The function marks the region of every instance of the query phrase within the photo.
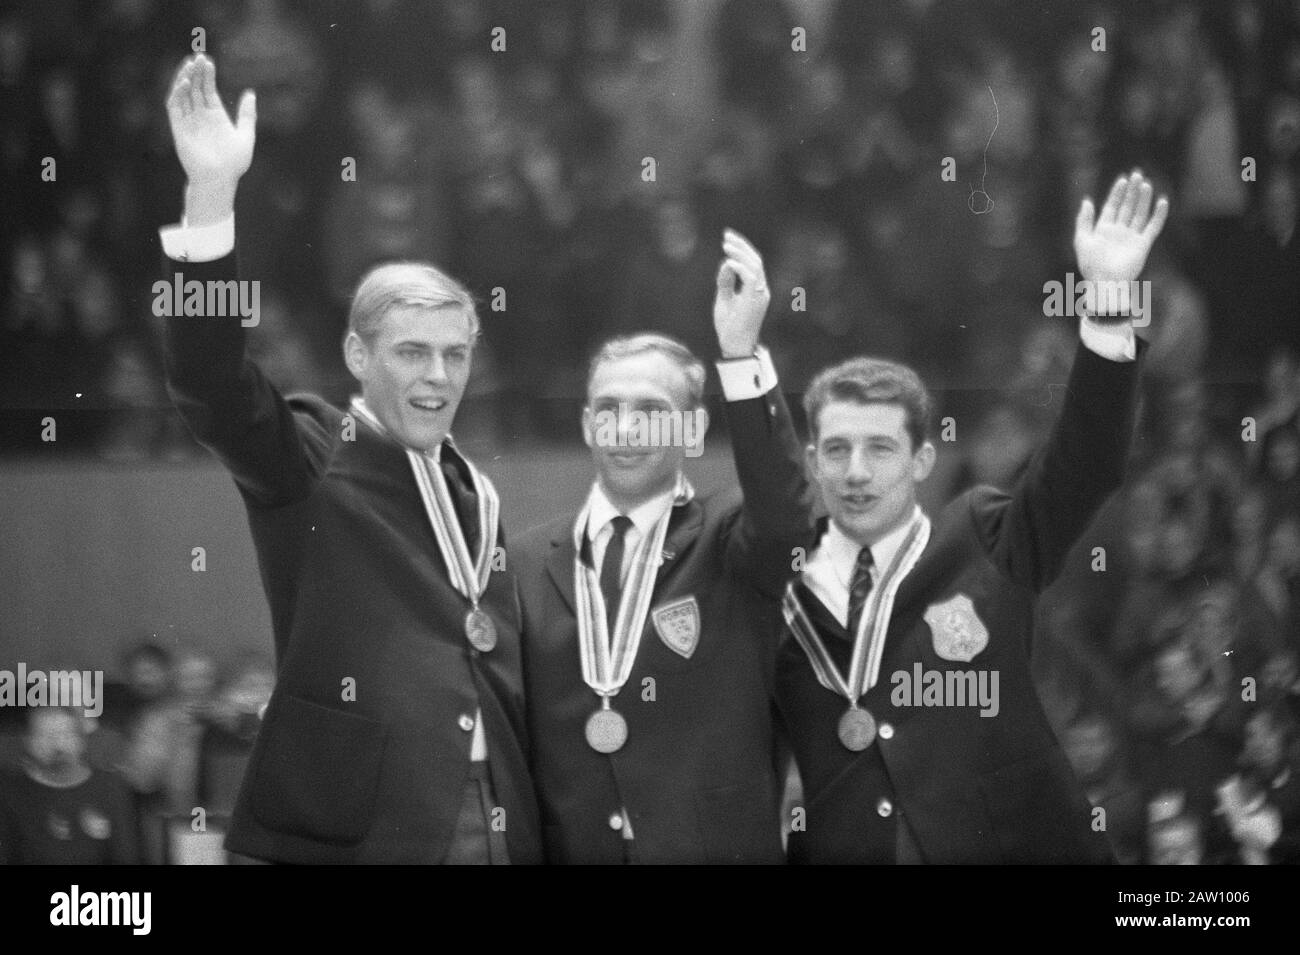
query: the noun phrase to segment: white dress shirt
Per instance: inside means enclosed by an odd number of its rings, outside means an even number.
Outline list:
[[[802,575],[802,581],[842,626],[847,627],[849,594],[861,545],[849,537],[833,520],[829,520],[827,529],[809,558]],[[912,523],[922,512],[917,504],[911,518],[870,546],[872,558],[871,575],[874,587],[879,584],[881,574],[889,567],[905,540]]]
[[[593,566],[598,576],[602,573],[604,556],[614,534],[612,520],[623,513],[608,498],[598,482],[592,486],[588,502],[590,507],[585,534],[591,548]],[[626,531],[623,558],[620,570],[620,581],[625,580],[636,548],[642,540],[651,534],[658,520],[671,508],[675,495],[675,486],[634,507],[626,516],[631,519],[632,525]]]

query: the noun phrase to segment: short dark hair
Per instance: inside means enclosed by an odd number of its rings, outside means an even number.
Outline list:
[[[899,363],[871,357],[854,357],[824,370],[815,377],[806,391],[803,400],[810,433],[815,444],[819,429],[819,414],[827,404],[833,401],[848,401],[861,404],[880,403],[901,405],[905,413],[905,425],[915,452],[930,436],[932,399],[923,382],[913,369]]]

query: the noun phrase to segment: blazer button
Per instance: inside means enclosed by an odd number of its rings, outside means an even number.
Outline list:
[[[622,813],[617,812],[610,815],[608,822],[611,829],[617,831],[622,830],[624,823]]]
[[[467,714],[462,714],[458,720],[459,727],[464,731],[468,732],[474,729],[474,718]]]
[[[876,811],[883,818],[887,818],[892,814],[893,808],[891,801],[886,798],[882,798],[877,802]]]
[[[878,730],[879,737],[884,740],[891,740],[894,734],[894,729],[890,723],[886,722],[882,722],[879,727]]]

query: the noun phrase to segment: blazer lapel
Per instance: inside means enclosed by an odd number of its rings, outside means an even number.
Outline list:
[[[683,565],[683,561],[698,540],[703,523],[703,507],[698,501],[693,499],[686,504],[673,508],[663,549],[663,558],[656,576],[656,590],[664,582],[666,577],[678,567]]]
[[[841,625],[831,612],[802,581],[796,583],[795,589],[799,600],[813,625],[819,633],[827,635],[851,644],[852,638],[845,627]]]
[[[656,579],[656,590],[667,574],[680,565],[698,539],[703,522],[703,508],[697,501],[693,500],[673,510],[663,551],[663,560],[658,569]],[[552,546],[546,561],[546,568],[553,583],[571,613],[576,613],[573,566],[575,551],[572,535],[572,526],[570,523],[563,532],[552,539]]]
[[[574,593],[574,563],[575,551],[570,523],[567,531],[553,538],[551,549],[547,557],[546,566],[549,575],[570,612],[576,615],[576,601]]]

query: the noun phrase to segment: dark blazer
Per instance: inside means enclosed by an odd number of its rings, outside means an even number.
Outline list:
[[[793,550],[811,545],[812,525],[801,453],[783,397],[777,389],[765,396],[725,405],[744,499],[733,489],[674,508],[645,630],[629,680],[612,704],[629,722],[629,738],[622,749],[608,756],[593,751],[585,741],[584,724],[600,700],[582,679],[573,593],[573,515],[526,534],[511,551],[523,594],[525,675],[534,772],[542,808],[547,861],[567,863],[622,863],[625,841],[610,819],[626,806],[634,831],[633,860],[644,863],[781,862],[780,780],[775,769],[772,671],[779,632],[779,596],[793,569]],[[692,595],[699,607],[698,643],[688,659],[669,648],[655,630],[653,609]]]
[[[954,498],[934,519],[929,543],[897,592],[877,683],[862,700],[881,726],[875,743],[858,754],[841,745],[835,729],[848,702],[818,683],[802,648],[789,636],[780,649],[777,672],[778,702],[788,725],[804,788],[805,824],[791,835],[789,849],[792,862],[868,862],[921,861],[936,863],[1105,862],[1113,857],[1105,833],[1092,829],[1093,813],[1043,713],[1031,678],[1030,656],[1036,595],[1056,577],[1069,550],[1106,497],[1120,485],[1133,425],[1139,363],[1110,362],[1079,346],[1061,415],[1049,440],[1010,495],[983,485]],[[981,717],[979,706],[894,706],[894,672],[913,674],[917,662],[926,671],[997,671],[999,712]],[[945,625],[937,637],[925,619],[928,608],[951,601],[958,593],[969,597],[988,634],[987,646],[967,662],[946,659],[935,650]],[[798,590],[812,620],[842,672],[847,672],[852,638],[802,585]]]
[[[528,775],[519,640],[520,613],[513,574],[494,571],[482,603],[501,634],[497,648],[481,656],[468,645],[462,624],[469,604],[452,586],[403,448],[358,420],[345,436],[344,413],[313,396],[282,397],[248,358],[238,318],[167,318],[166,323],[167,380],[175,404],[193,433],[232,473],[244,500],[273,622],[278,678],[232,819],[228,850],[283,862],[440,862],[447,852],[470,768],[472,716],[481,707],[493,786],[504,813],[508,850],[514,862],[541,861],[535,794]],[[237,272],[233,255],[213,263],[171,263],[189,279],[231,279]],[[355,681],[355,701],[344,701],[345,680]]]

